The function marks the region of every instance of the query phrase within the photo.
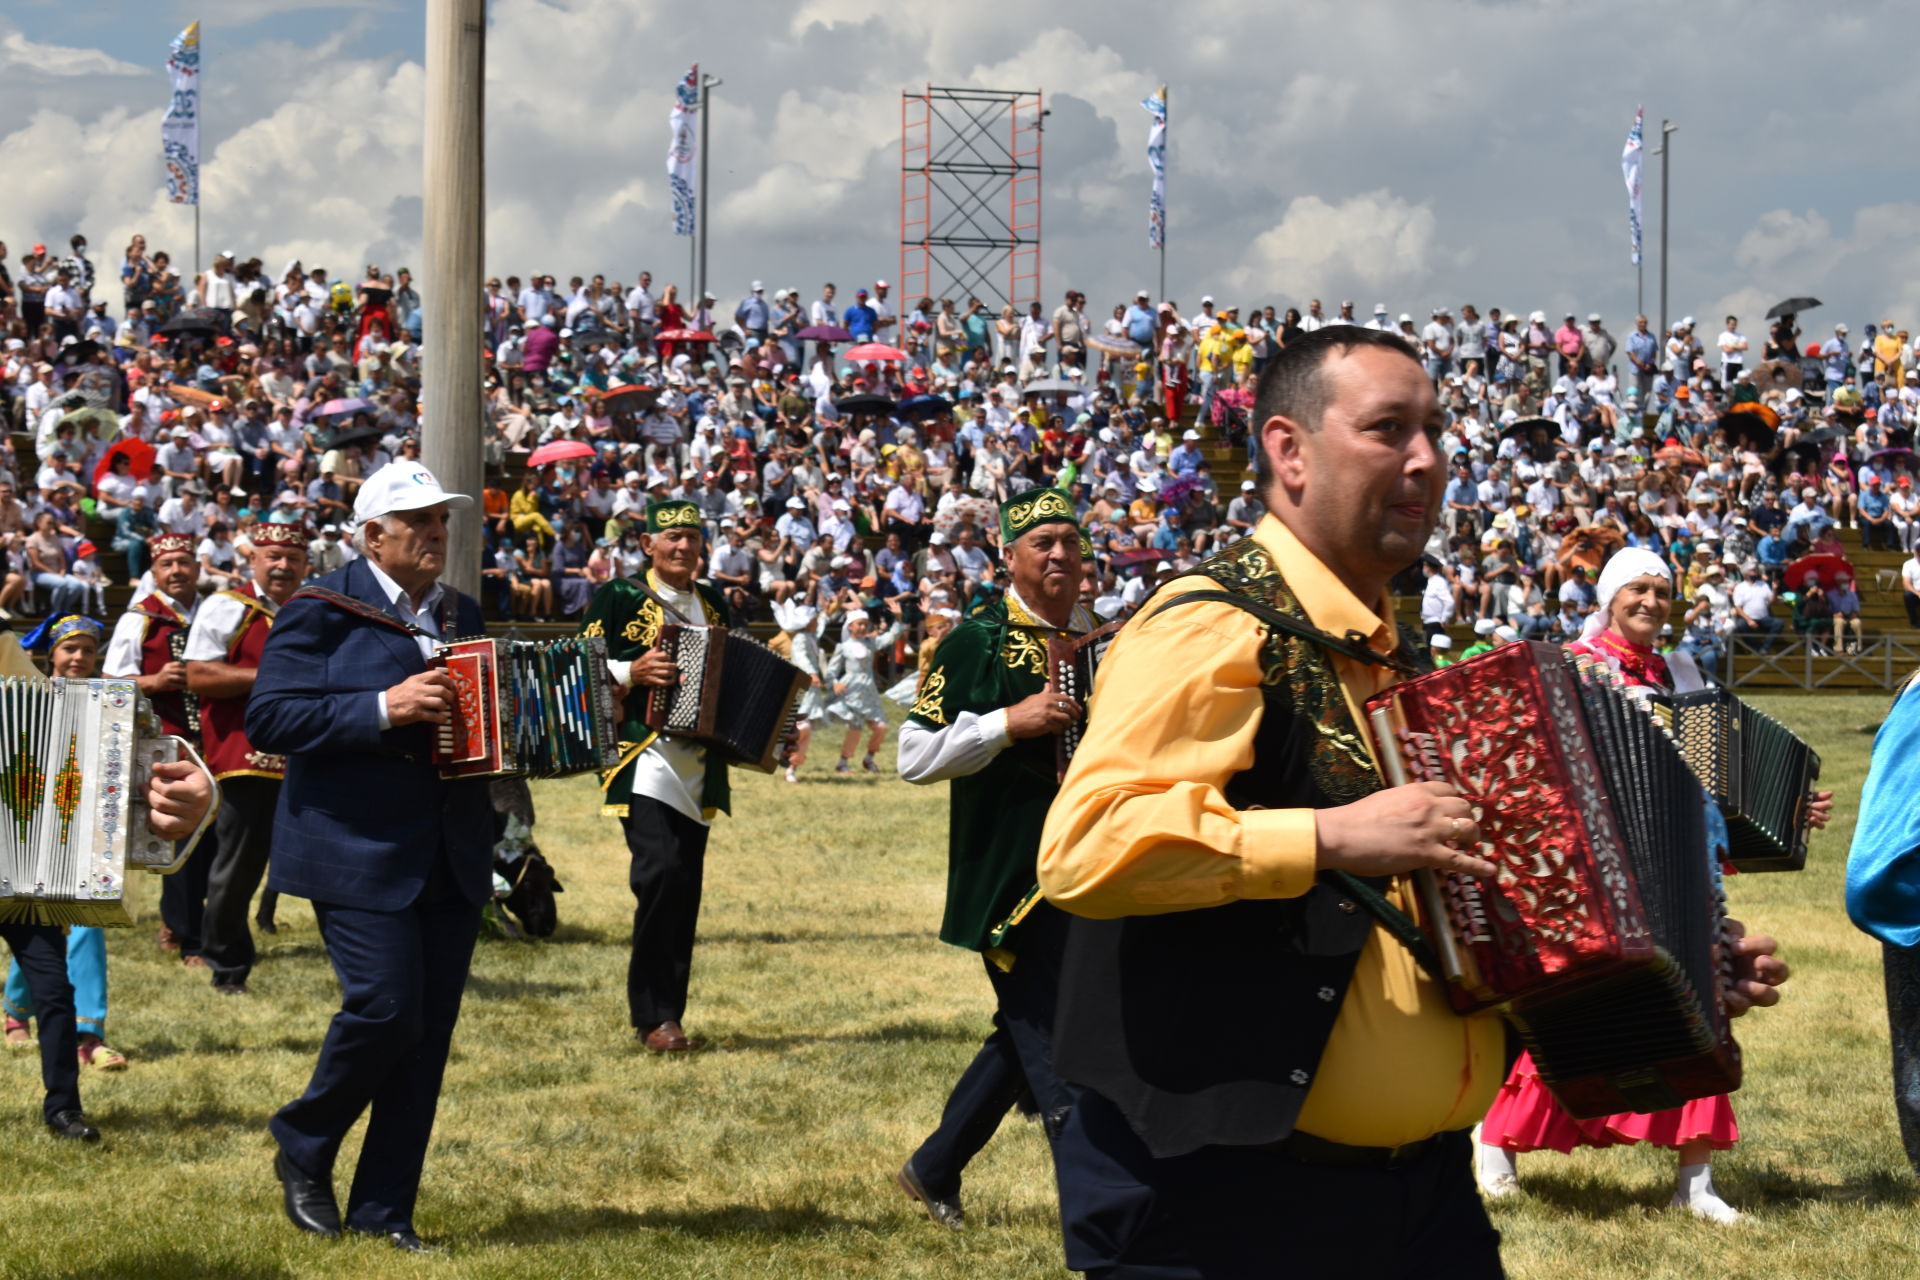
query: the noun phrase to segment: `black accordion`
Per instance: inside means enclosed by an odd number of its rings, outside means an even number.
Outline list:
[[[1048,690],[1071,698],[1088,708],[1098,667],[1124,624],[1121,620],[1104,624],[1078,637],[1053,633],[1047,642]],[[1085,718],[1069,725],[1055,736],[1057,770],[1061,780],[1085,732]]]
[[[697,740],[729,763],[768,773],[778,768],[793,730],[795,706],[811,681],[805,672],[749,636],[726,628],[670,623],[662,626],[655,647],[669,657],[680,677],[674,686],[650,688],[644,721],[653,732]]]
[[[1717,801],[1729,832],[1729,863],[1741,873],[1802,870],[1807,856],[1808,810],[1822,762],[1810,746],[1779,722],[1748,705],[1723,688],[1673,696],[1673,733],[1688,761],[1711,796]]]
[[[1606,667],[1546,644],[1514,643],[1393,687],[1367,703],[1377,748],[1390,782],[1432,780],[1450,783],[1472,806],[1482,835],[1478,853],[1498,868],[1490,882],[1452,874],[1422,878],[1424,922],[1448,976],[1449,998],[1461,1011],[1500,1006],[1531,1050],[1542,1079],[1574,1117],[1661,1110],[1738,1088],[1742,1070],[1725,999],[1733,976],[1720,867],[1726,837],[1719,813],[1659,719],[1646,690],[1624,688]]]

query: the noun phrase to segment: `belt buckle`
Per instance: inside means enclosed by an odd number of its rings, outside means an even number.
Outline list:
[[[1434,1140],[1430,1137],[1388,1149],[1384,1165],[1389,1168],[1401,1167],[1417,1159]]]

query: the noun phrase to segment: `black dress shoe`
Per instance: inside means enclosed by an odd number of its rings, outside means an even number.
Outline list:
[[[86,1115],[81,1110],[64,1110],[55,1113],[45,1121],[49,1130],[56,1137],[92,1143],[100,1141],[101,1133],[88,1122]]]
[[[338,1237],[341,1229],[339,1211],[330,1183],[308,1178],[293,1166],[284,1151],[277,1151],[274,1160],[274,1172],[283,1185],[285,1211],[289,1220],[299,1229],[325,1237]]]
[[[932,1221],[951,1230],[961,1230],[964,1225],[964,1214],[958,1192],[946,1197],[934,1196],[927,1191],[909,1159],[896,1175],[896,1182],[906,1194],[923,1205]]]
[[[384,1238],[395,1248],[402,1251],[417,1254],[430,1254],[439,1252],[439,1248],[426,1244],[412,1229],[380,1230],[367,1230],[355,1227],[350,1229],[354,1234],[375,1238]]]

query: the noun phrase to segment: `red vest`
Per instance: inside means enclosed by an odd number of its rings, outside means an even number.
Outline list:
[[[135,602],[130,609],[144,617],[144,632],[140,650],[140,676],[156,675],[169,663],[180,658],[175,646],[183,650],[187,631],[185,620],[159,594],[150,594]],[[165,733],[181,737],[197,747],[200,735],[189,724],[187,694],[181,691],[157,694],[150,699]]]
[[[284,778],[285,756],[255,751],[246,736],[244,725],[247,698],[207,698],[201,702],[206,761],[218,780],[238,776]],[[218,594],[240,599],[249,610],[230,641],[225,663],[257,670],[273,619],[252,582],[237,590],[224,591]]]

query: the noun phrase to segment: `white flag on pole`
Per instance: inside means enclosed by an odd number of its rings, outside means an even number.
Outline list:
[[[1143,100],[1141,105],[1153,115],[1148,144],[1148,156],[1153,175],[1153,188],[1150,202],[1149,247],[1156,249],[1164,247],[1165,233],[1165,169],[1167,126],[1167,87],[1163,85],[1156,93]]]
[[[699,96],[699,69],[696,63],[676,88],[675,100],[670,115],[670,146],[667,162],[667,170],[673,202],[675,235],[694,236],[697,213],[695,185]]]
[[[1643,108],[1637,108],[1635,120],[1630,131],[1622,156],[1622,170],[1629,197],[1629,216],[1633,263],[1637,266],[1642,262],[1642,195],[1641,172],[1643,148]]]
[[[171,100],[161,126],[164,159],[168,177],[168,199],[174,203],[198,205],[200,64],[199,23],[195,20],[171,44],[167,66],[171,85]]]

